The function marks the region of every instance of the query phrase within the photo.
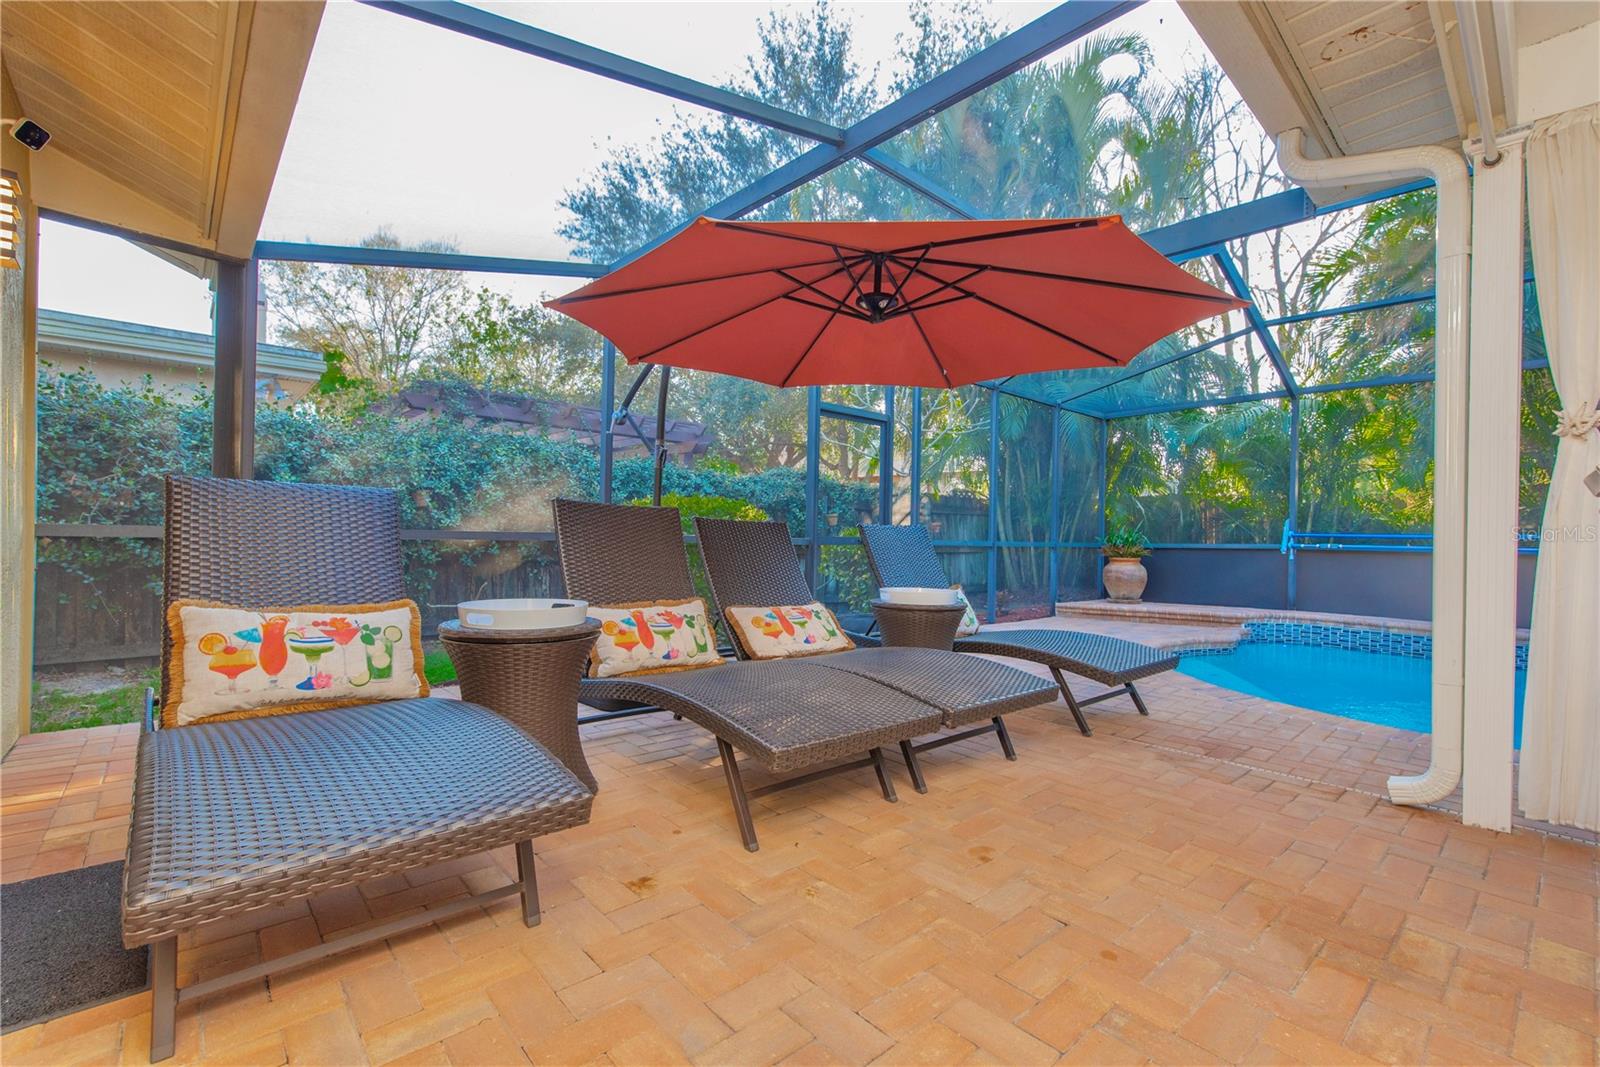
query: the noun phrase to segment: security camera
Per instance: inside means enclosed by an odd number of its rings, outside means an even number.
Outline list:
[[[4,120],[6,124],[11,126],[11,136],[31,150],[36,151],[42,150],[51,138],[51,134],[37,123],[24,117],[16,120]]]

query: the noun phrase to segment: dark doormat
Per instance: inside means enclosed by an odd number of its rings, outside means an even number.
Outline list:
[[[147,989],[147,947],[125,950],[121,938],[120,904],[123,863],[116,862],[0,885],[0,955],[5,975],[0,987],[0,1030],[10,1031]]]

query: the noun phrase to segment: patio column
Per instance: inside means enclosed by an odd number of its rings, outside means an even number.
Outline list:
[[[0,266],[0,756],[10,749],[20,735],[29,733],[35,562],[36,336],[38,293],[38,215],[31,197],[30,153],[8,136],[0,146],[0,168],[14,176],[21,193],[17,204],[15,266]],[[13,113],[14,98],[5,80],[6,113]]]
[[[257,340],[258,263],[253,261],[218,260],[214,318],[215,326],[213,446],[212,474],[218,477],[253,478],[253,428],[255,400]]]
[[[1469,145],[1474,172],[1468,380],[1466,537],[1467,569],[1464,646],[1463,822],[1502,831],[1511,829],[1517,541],[1523,320],[1523,136],[1501,135],[1497,163],[1485,164],[1480,144]]]

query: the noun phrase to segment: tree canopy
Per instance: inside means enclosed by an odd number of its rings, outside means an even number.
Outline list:
[[[1137,230],[1165,224],[1285,189],[1269,143],[1214,64],[1157,70],[1147,41],[1115,30],[1091,36],[926,119],[880,147],[987,217],[1041,217],[1118,212]],[[275,264],[268,278],[285,341],[342,354],[341,373],[382,390],[425,376],[593,404],[599,388],[599,338],[565,318],[440,272]],[[1110,506],[1143,516],[1156,536],[1182,540],[1272,540],[1287,511],[1289,410],[1282,401],[1265,400],[1113,421],[1107,449]],[[914,2],[895,56],[880,63],[862,55],[848,10],[825,2],[777,9],[760,20],[757,46],[724,88],[836,125],[846,126],[990,44],[1007,29],[985,4]],[[811,147],[810,141],[731,116],[685,109],[652,139],[618,147],[566,191],[560,230],[578,256],[603,261],[625,255]],[[1301,526],[1425,527],[1431,510],[1431,387],[1422,383],[1307,397],[1300,408]],[[1268,316],[1428,288],[1432,279],[1432,196],[1417,193],[1234,242],[1228,250],[1250,293]],[[1236,312],[1168,337],[1134,362],[1135,378],[1119,367],[1036,376],[1039,395],[1059,400],[1103,383],[1087,410],[1118,411],[1283,391],[1268,351]],[[987,493],[991,478],[1009,494],[1033,494],[1050,480],[1049,449],[1030,404],[1009,399],[992,428],[986,400],[929,394],[922,427],[896,430],[901,450],[920,432],[929,494]],[[1300,385],[1336,384],[1375,376],[1428,372],[1432,365],[1432,304],[1419,301],[1333,319],[1280,324],[1271,336]],[[708,461],[748,472],[804,465],[805,396],[723,376],[678,372],[670,415],[706,423],[715,438]],[[853,160],[761,207],[754,217],[784,219],[942,217],[945,209],[866,164]],[[825,463],[848,477],[872,477],[876,444],[824,433]],[[1049,507],[1029,496],[1028,505],[1001,509],[1002,538],[1048,536],[1029,510]],[[1214,264],[1201,258],[1187,267],[1214,284],[1227,285]],[[989,472],[989,434],[1000,434],[1001,468]],[[653,382],[636,398],[635,411],[653,406]],[[379,231],[367,243],[392,247],[393,238]],[[621,387],[635,374],[618,363]]]

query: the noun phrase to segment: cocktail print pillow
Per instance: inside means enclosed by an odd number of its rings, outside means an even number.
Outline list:
[[[715,637],[704,601],[698,597],[689,600],[650,602],[604,607],[590,606],[589,615],[601,623],[601,632],[591,654],[590,677],[601,678],[691,669],[724,663],[724,658],[717,652]]]
[[[161,722],[169,727],[204,721],[314,710],[428,695],[420,636],[420,613],[410,599],[385,603],[257,609],[184,599],[168,606],[168,625],[172,640]]]
[[[752,659],[772,659],[811,655],[854,649],[854,641],[844,633],[833,613],[818,601],[806,605],[746,607],[734,606],[727,608],[725,613],[736,639]]]
[[[965,610],[956,632],[957,637],[970,636],[979,632],[980,628],[979,620],[962,587],[960,584],[952,586]]]

